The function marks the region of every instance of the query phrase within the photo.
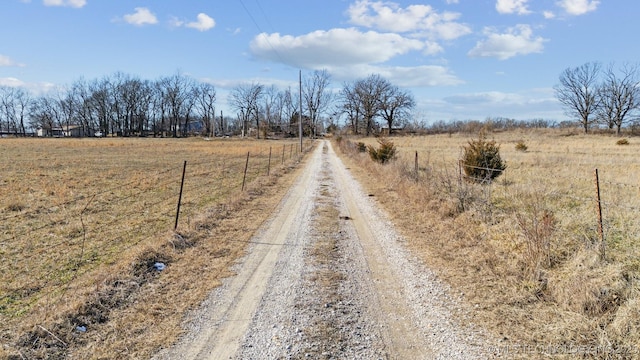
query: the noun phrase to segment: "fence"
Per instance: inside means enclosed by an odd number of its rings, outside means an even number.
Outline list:
[[[635,218],[640,206],[640,184],[633,183],[633,175],[623,176],[626,169],[615,168],[618,171],[595,169],[586,162],[554,164],[563,152],[544,155],[550,157],[548,163],[541,163],[531,167],[507,163],[507,169],[478,168],[490,172],[500,172],[500,176],[493,181],[489,178],[473,179],[464,174],[464,167],[474,168],[473,164],[466,164],[454,158],[455,154],[451,154],[445,159],[432,160],[430,151],[419,152],[408,146],[401,146],[395,164],[408,178],[444,199],[448,199],[457,206],[457,211],[464,211],[475,208],[488,224],[494,224],[507,217],[521,218],[530,217],[536,227],[541,219],[534,219],[543,213],[533,214],[541,209],[549,209],[557,220],[557,234],[569,234],[587,247],[597,248],[602,259],[608,258],[608,248],[615,248],[617,260],[635,262],[640,248],[633,245],[640,236],[640,228]],[[342,145],[354,153],[367,151],[364,146],[344,139]],[[572,245],[566,238],[555,246]]]
[[[566,226],[584,225],[584,234],[586,241],[597,245],[602,259],[606,259],[607,247],[607,238],[615,238],[614,242],[624,238],[628,243],[640,237],[640,229],[635,226],[634,213],[640,210],[638,194],[640,190],[640,185],[607,180],[615,178],[617,174],[611,174],[607,177],[602,177],[603,172],[596,168],[582,167],[581,172],[570,176],[559,175],[544,171],[517,174],[508,167],[504,170],[479,167],[467,164],[460,160],[457,164],[429,163],[421,166],[419,151],[415,151],[412,165],[405,156],[400,165],[418,182],[449,181],[447,194],[456,198],[462,211],[469,203],[474,201],[484,207],[484,211],[491,217],[493,208],[520,198],[519,206],[528,207],[527,201],[543,202],[561,214],[577,221]],[[464,168],[484,169],[487,174],[498,172],[502,175],[496,179],[486,178],[475,178],[465,175]],[[454,181],[450,180],[454,177],[458,178]]]
[[[65,194],[56,202],[27,207],[20,203],[11,204],[0,217],[0,254],[3,260],[0,264],[0,319],[18,319],[27,314],[35,304],[54,306],[64,301],[70,296],[67,292],[72,283],[83,275],[117,262],[118,255],[144,243],[162,241],[167,232],[188,226],[191,220],[206,209],[224,206],[234,196],[244,191],[248,184],[261,177],[270,176],[276,166],[286,166],[298,160],[302,153],[298,143],[274,143],[270,147],[268,143],[262,143],[262,148],[253,148],[244,153],[192,157],[188,160],[171,164],[161,161],[154,164],[154,168],[142,167],[134,157],[122,167],[98,166],[96,171],[104,172],[105,177],[117,176],[121,172],[131,172],[124,183],[97,176],[95,182],[103,186],[97,190],[86,191],[78,186],[73,188],[74,194]],[[63,165],[65,155],[72,159],[78,155],[70,151],[56,158]],[[311,147],[307,140],[305,148]],[[58,191],[52,187],[51,193]],[[20,170],[25,176],[27,171]]]

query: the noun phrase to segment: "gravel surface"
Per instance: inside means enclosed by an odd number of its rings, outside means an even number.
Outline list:
[[[158,359],[191,358],[214,358],[218,347],[227,346],[218,335],[246,322],[241,334],[230,341],[232,351],[223,352],[224,358],[243,359],[393,359],[398,358],[429,359],[485,359],[491,357],[488,338],[486,333],[452,314],[464,314],[459,298],[428,269],[405,249],[402,238],[385,215],[352,177],[331,148],[331,143],[324,141],[314,153],[297,187],[303,188],[297,193],[293,190],[283,202],[280,212],[289,212],[290,223],[274,221],[265,226],[285,235],[274,256],[273,265],[267,267],[268,261],[245,259],[236,266],[241,275],[243,268],[255,263],[249,275],[262,274],[267,285],[257,289],[248,282],[235,286],[230,278],[210,296],[189,322],[187,335],[175,347],[159,354]],[[261,247],[272,242],[273,233],[263,229],[255,238],[247,256],[262,252]],[[242,316],[238,320],[230,314],[245,292],[255,299],[246,309],[239,309]],[[295,200],[297,205],[285,205]]]

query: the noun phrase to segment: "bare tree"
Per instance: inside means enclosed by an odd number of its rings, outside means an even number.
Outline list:
[[[317,128],[319,119],[322,113],[331,105],[332,95],[327,89],[330,83],[330,76],[327,70],[316,71],[309,77],[304,79],[302,93],[304,106],[308,112],[311,123],[311,130],[314,137],[316,136]]]
[[[599,118],[611,129],[615,128],[617,134],[620,134],[621,128],[628,120],[629,115],[640,107],[640,90],[638,78],[639,72],[638,65],[625,65],[620,69],[621,77],[617,76],[611,64],[605,71],[605,78],[598,90],[598,95],[600,99],[600,106],[597,112]]]
[[[276,95],[273,103],[274,107],[272,110],[272,116],[274,122],[280,130],[280,131],[284,131],[283,125],[284,121],[286,101],[286,96],[284,91],[278,91]]]
[[[41,96],[32,102],[29,111],[30,123],[31,127],[51,130],[54,126],[60,122],[58,104],[54,98],[49,96]]]
[[[262,101],[262,107],[264,118],[264,122],[266,123],[266,127],[263,132],[266,134],[271,130],[274,119],[277,114],[278,98],[278,92],[277,88],[273,85],[263,88]]]
[[[341,112],[346,114],[352,130],[354,134],[358,134],[359,123],[361,111],[360,110],[360,103],[356,89],[355,83],[344,83],[340,94],[341,102],[339,109]]]
[[[128,136],[134,133],[141,135],[144,131],[149,104],[152,93],[151,89],[152,85],[147,81],[142,80],[136,77],[126,77],[119,87],[120,93],[118,97],[122,103],[123,113],[123,135]],[[190,82],[187,86],[191,86]]]
[[[283,118],[286,119],[287,123],[289,127],[288,134],[297,134],[298,130],[297,121],[298,123],[299,100],[299,96],[294,96],[291,89],[286,89],[282,94],[283,110]]]
[[[259,113],[259,102],[263,92],[264,86],[260,84],[253,83],[249,84],[245,83],[237,86],[231,91],[230,98],[230,103],[231,107],[237,110],[239,117],[243,124],[243,128],[246,128],[247,124],[251,122],[252,118],[255,122],[257,127],[257,137],[259,138],[260,129],[259,124],[260,120]]]
[[[409,92],[402,90],[396,86],[391,86],[388,90],[382,94],[381,105],[381,116],[387,123],[389,130],[389,135],[391,135],[393,130],[393,125],[400,119],[406,119],[409,112],[415,105],[415,101],[413,97]]]
[[[165,115],[168,117],[169,129],[172,133],[174,138],[178,136],[178,130],[181,130],[181,135],[186,135],[188,130],[191,112],[195,103],[194,88],[196,83],[190,78],[185,76],[180,73],[177,73],[172,76],[161,78],[157,84],[159,92],[157,95],[163,97],[161,102],[163,119]]]
[[[195,90],[196,96],[196,108],[204,123],[207,136],[215,136],[216,134],[215,109],[216,93],[215,87],[209,83],[200,83]]]
[[[62,88],[57,94],[57,100],[60,117],[59,120],[59,126],[66,130],[68,134],[72,125],[77,125],[77,121],[78,99],[76,98],[75,89],[73,88],[63,92]]]
[[[0,131],[2,128],[1,123],[2,123],[1,119],[5,118],[8,133],[12,131],[16,135],[21,134],[19,135],[26,136],[26,131],[25,120],[27,119],[28,111],[31,101],[31,96],[25,89],[21,88],[2,86],[4,87],[0,87]]]
[[[589,129],[595,121],[595,113],[598,109],[599,105],[599,99],[596,80],[597,82],[600,71],[601,65],[595,62],[590,62],[575,68],[568,68],[563,71],[559,78],[560,84],[554,87],[557,99],[565,106],[566,115],[579,119],[584,129],[585,133],[588,133]]]
[[[95,130],[97,127],[97,115],[94,111],[94,107],[92,103],[92,96],[90,84],[82,78],[73,83],[72,88],[75,89],[71,92],[77,97],[76,101],[77,107],[77,116],[79,124],[82,128],[85,134],[89,132],[89,130]]]
[[[89,103],[89,107],[97,120],[97,130],[103,134],[106,135],[113,130],[112,126],[114,123],[111,110],[112,108],[110,91],[111,86],[107,77],[100,80],[95,80],[88,84],[90,96]]]
[[[390,82],[379,75],[375,74],[367,77],[368,78],[358,80],[352,84],[345,84],[341,93],[343,111],[347,113],[351,120],[354,129],[354,133],[358,133],[359,122],[361,116],[365,129],[365,133],[367,136],[372,133],[374,124],[374,119],[382,113],[382,102],[386,95],[390,92],[393,87]]]

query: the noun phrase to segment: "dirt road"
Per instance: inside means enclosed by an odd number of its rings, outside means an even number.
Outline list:
[[[157,359],[277,359],[282,358],[417,359],[488,358],[488,347],[483,333],[454,318],[451,309],[459,308],[457,299],[449,294],[449,289],[402,247],[402,240],[386,217],[352,177],[327,141],[323,141],[310,158],[300,178],[285,197],[270,221],[263,226],[253,239],[248,253],[236,266],[237,275],[230,278],[210,296],[189,324],[188,334],[175,346],[158,354]]]

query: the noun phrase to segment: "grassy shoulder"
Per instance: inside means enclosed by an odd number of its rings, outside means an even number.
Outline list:
[[[629,191],[640,173],[636,159],[637,147],[633,138],[630,146],[620,147],[615,137],[574,135],[546,130],[489,134],[499,144],[507,166],[505,173],[490,186],[473,184],[460,177],[459,161],[461,150],[474,136],[457,134],[389,139],[397,146],[397,159],[385,165],[374,163],[356,142],[375,146],[377,139],[359,139],[351,146],[342,141],[341,156],[365,187],[386,210],[408,241],[407,246],[463,296],[475,322],[495,334],[513,358],[544,358],[550,355],[569,358],[577,354],[571,350],[579,349],[585,357],[634,358],[640,348],[640,309],[638,305],[640,271],[637,260],[640,250],[636,243],[640,232],[632,217],[640,201],[635,190]],[[610,200],[605,209],[606,259],[601,259],[594,199],[593,168],[600,168],[605,175],[606,195]]]
[[[38,158],[37,150],[29,165],[32,171],[43,174],[25,178],[23,182],[11,180],[11,170],[3,174],[4,185],[21,194],[24,187],[39,191],[45,186],[36,183],[41,179],[58,178],[57,186],[67,194],[60,211],[60,220],[54,219],[64,240],[55,251],[48,250],[53,260],[44,267],[20,250],[10,260],[20,268],[32,267],[34,272],[22,275],[24,284],[41,283],[29,293],[16,293],[21,285],[12,277],[4,283],[0,294],[5,301],[12,294],[19,294],[21,302],[7,302],[2,315],[0,358],[148,358],[158,349],[169,346],[181,335],[189,311],[198,306],[223,278],[232,275],[230,268],[244,252],[252,235],[269,216],[294,181],[300,168],[296,152],[290,143],[257,141],[213,143],[195,140],[150,141],[131,139],[108,140],[100,143],[62,142],[11,143],[5,150],[27,151],[31,145],[55,154],[57,146],[66,161],[83,162],[82,152],[74,153],[74,147],[101,159],[100,170],[54,164]],[[49,193],[45,190],[31,201],[27,195],[1,199],[4,216],[19,216],[27,221],[36,221],[35,216],[51,216],[46,209],[51,200],[41,199]],[[179,171],[164,183],[153,175],[169,161],[189,158],[188,172],[181,218],[177,231],[172,231],[175,208]],[[247,151],[255,155],[251,160],[245,192],[240,190]],[[28,236],[8,237],[18,247],[41,246],[45,255],[50,244],[28,244],[14,241],[34,239]],[[134,149],[140,153],[128,167],[116,166]],[[78,234],[70,235],[69,229],[79,217],[86,229]],[[50,226],[30,233],[45,243]],[[272,147],[280,149],[271,161],[269,176],[266,176],[267,157]],[[107,193],[112,198],[86,197],[83,193]],[[23,164],[13,164],[16,173],[28,171]],[[117,179],[105,177],[105,172],[121,174]],[[20,229],[1,228],[5,232],[21,233]],[[97,188],[82,186],[94,182],[101,185]],[[118,219],[105,225],[100,219]],[[62,258],[70,267],[58,267]],[[166,268],[159,272],[156,263],[162,263]],[[39,223],[49,224],[49,218],[42,218]],[[10,204],[22,204],[20,211]],[[86,208],[81,218],[76,213]],[[82,178],[77,171],[86,171]],[[135,185],[122,187],[122,183]]]

